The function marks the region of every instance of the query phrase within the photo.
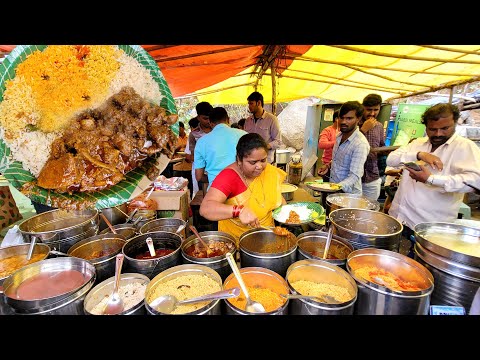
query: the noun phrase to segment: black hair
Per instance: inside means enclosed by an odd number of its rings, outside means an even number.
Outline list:
[[[185,126],[183,122],[181,121],[177,122],[179,123],[179,127],[184,128],[185,128]]]
[[[247,101],[260,101],[263,108],[264,104],[264,100],[263,96],[260,92],[254,91],[256,92],[253,92],[248,96]]]
[[[339,119],[339,109],[338,109],[334,111],[333,116],[333,123],[338,117]]]
[[[223,107],[215,107],[215,109],[214,107],[210,113],[209,118],[209,119],[211,123],[217,124],[223,121],[228,122],[229,117],[227,112],[225,108]]]
[[[249,155],[254,149],[263,148],[268,154],[268,145],[261,135],[254,133],[249,133],[242,136],[239,140],[236,147],[237,160],[243,160],[243,158]]]
[[[238,124],[238,121],[237,123],[233,123],[229,126],[232,128],[236,128],[239,129],[240,128]]]
[[[190,128],[192,129],[198,127],[199,123],[199,121],[196,117],[191,119],[190,119],[188,123]]]
[[[456,123],[460,116],[460,112],[457,106],[447,103],[439,103],[432,106],[425,111],[422,115],[422,124],[427,125],[428,120],[432,120],[436,121],[443,117],[447,117],[448,115],[452,114],[455,122]]]
[[[245,118],[241,118],[237,123],[239,126],[244,127],[246,119]]]
[[[348,101],[343,104],[342,105],[339,111],[339,117],[343,117],[346,114],[352,110],[355,110],[355,113],[356,117],[360,118],[363,116],[364,110],[364,106],[357,101]]]
[[[363,100],[362,105],[370,107],[380,105],[382,104],[382,98],[380,95],[372,93],[372,94],[367,95]]]
[[[209,103],[204,101],[197,104],[195,108],[198,116],[199,115],[209,116],[210,112],[213,110],[213,106]]]

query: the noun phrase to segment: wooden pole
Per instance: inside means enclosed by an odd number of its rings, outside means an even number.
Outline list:
[[[272,91],[272,114],[276,116],[276,75],[275,62],[272,62],[271,67],[271,71]]]
[[[449,96],[449,104],[452,104],[453,95],[454,87],[453,85],[450,89]]]

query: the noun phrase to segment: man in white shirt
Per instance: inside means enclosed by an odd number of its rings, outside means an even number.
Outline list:
[[[433,106],[426,110],[422,117],[422,122],[426,127],[427,137],[418,138],[390,153],[387,159],[387,166],[400,167],[405,163],[420,160],[421,170],[417,171],[406,167],[403,172],[398,188],[389,211],[390,215],[398,219],[404,226],[403,236],[414,242],[414,226],[423,222],[453,222],[456,218],[465,193],[475,191],[463,182],[476,186],[480,185],[480,149],[474,142],[455,133],[455,126],[460,114],[456,106],[449,104],[441,103]],[[408,255],[413,256],[412,252]]]

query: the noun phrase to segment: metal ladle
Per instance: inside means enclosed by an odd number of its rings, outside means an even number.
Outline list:
[[[333,234],[333,228],[332,225],[329,229],[327,236],[324,252],[323,257],[323,259],[327,259],[328,252],[331,242]]]
[[[246,286],[244,282],[240,272],[232,255],[229,251],[226,254],[226,258],[245,296],[246,300],[246,304],[245,311],[253,313],[265,313],[266,311],[263,305],[258,302],[251,300]]]
[[[214,300],[221,299],[225,299],[234,297],[238,297],[240,293],[240,288],[236,287],[230,289],[224,290],[190,299],[179,301],[175,296],[171,295],[163,295],[153,300],[149,305],[154,309],[159,312],[168,314],[174,311],[178,305],[195,303]]]
[[[123,253],[119,253],[116,257],[115,278],[114,286],[113,291],[103,311],[103,315],[115,315],[121,313],[124,309],[124,303],[122,299],[119,295],[118,292],[121,274],[121,270],[123,263],[124,257]]]
[[[304,295],[296,294],[280,294],[281,297],[288,299],[302,299],[319,301],[325,303],[333,304],[337,304],[341,302],[338,301],[333,297],[329,295],[315,296]]]

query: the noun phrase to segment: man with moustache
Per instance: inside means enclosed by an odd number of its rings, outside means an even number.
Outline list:
[[[348,101],[343,104],[339,111],[338,125],[340,132],[337,136],[333,151],[332,161],[322,167],[318,173],[321,176],[325,175],[330,167],[330,182],[338,184],[342,186],[342,190],[346,193],[362,194],[362,186],[361,179],[364,172],[364,165],[370,149],[370,145],[364,136],[359,131],[358,124],[363,115],[364,107],[357,101]]]
[[[455,133],[455,127],[460,114],[459,109],[453,104],[441,103],[433,106],[426,110],[422,116],[422,123],[425,124],[427,137],[418,138],[390,153],[387,159],[387,166],[399,168],[405,163],[419,160],[420,170],[418,171],[405,167],[396,193],[388,213],[404,224],[403,236],[414,243],[414,226],[423,222],[453,222],[457,217],[465,193],[475,191],[463,182],[476,186],[480,185],[480,149],[474,142]],[[413,257],[412,249],[409,256]]]

